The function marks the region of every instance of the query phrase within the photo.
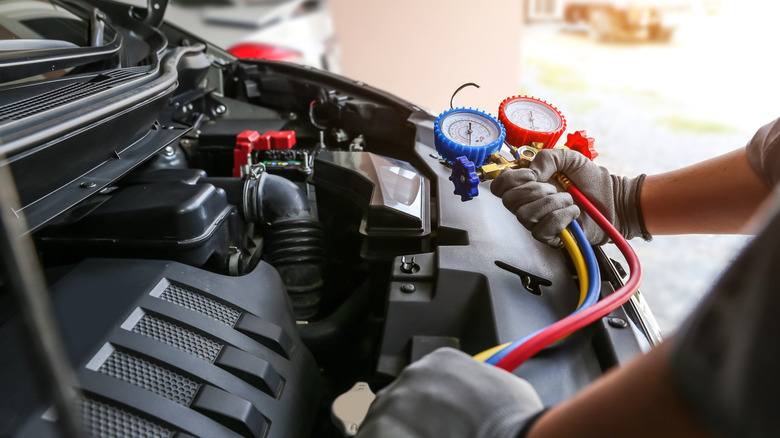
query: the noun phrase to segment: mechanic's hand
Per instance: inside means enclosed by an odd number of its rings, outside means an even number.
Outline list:
[[[610,241],[605,232],[587,215],[581,215],[571,196],[565,192],[558,192],[556,187],[548,182],[557,171],[565,174],[593,203],[627,240],[639,236],[651,241],[651,236],[645,229],[639,202],[641,187],[646,174],[633,178],[611,175],[607,169],[593,163],[581,153],[565,149],[544,149],[537,154],[529,168],[505,171],[490,184],[492,193],[502,198],[503,203],[533,235],[536,239],[553,246],[558,246],[562,244],[557,234],[578,218],[590,242],[595,245],[601,245]]]
[[[358,437],[371,438],[407,437],[411,438],[432,437],[462,438],[516,437],[529,420],[542,411],[543,406],[536,392],[528,382],[505,371],[475,360],[464,353],[451,348],[441,348],[407,367],[394,382],[378,394],[359,430]]]

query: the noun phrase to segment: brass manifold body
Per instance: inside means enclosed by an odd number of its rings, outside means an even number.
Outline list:
[[[512,155],[516,157],[514,161],[509,161],[498,152],[494,153],[487,158],[487,163],[476,169],[477,176],[479,177],[480,181],[493,180],[505,170],[512,169],[528,168],[531,162],[536,155],[543,147],[543,143],[531,143],[531,146],[523,146],[519,148],[509,145]],[[557,171],[553,176],[565,190],[572,182],[567,176]],[[568,147],[563,146],[558,148],[564,148],[568,149]]]
[[[490,180],[494,179],[504,171],[510,169],[528,168],[534,157],[543,146],[541,143],[533,143],[529,146],[523,146],[519,148],[508,145],[512,154],[517,158],[511,162],[497,152],[491,155],[487,159],[487,163],[476,169],[476,172],[481,181]]]

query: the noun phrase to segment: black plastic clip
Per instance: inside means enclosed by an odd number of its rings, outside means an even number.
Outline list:
[[[545,286],[548,287],[552,285],[551,281],[533,274],[525,271],[501,261],[497,260],[494,263],[499,267],[520,276],[523,287],[529,292],[536,295],[542,295],[541,286]]]

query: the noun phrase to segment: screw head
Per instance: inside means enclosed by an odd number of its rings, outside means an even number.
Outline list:
[[[80,185],[81,188],[92,188],[96,187],[97,184],[94,182],[85,182],[87,181],[83,182]]]
[[[401,285],[401,290],[403,293],[410,294],[415,292],[416,291],[416,287],[412,284],[408,283],[405,283]]]
[[[628,327],[628,323],[624,320],[622,318],[614,317],[609,317],[608,320],[609,325],[616,328],[624,328]]]

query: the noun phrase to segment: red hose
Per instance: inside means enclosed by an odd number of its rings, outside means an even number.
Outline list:
[[[575,331],[580,329],[596,321],[627,302],[638,290],[642,275],[638,257],[622,235],[615,228],[593,205],[582,192],[572,185],[568,185],[567,190],[579,206],[605,231],[621,252],[629,264],[630,276],[626,284],[612,294],[590,307],[582,310],[553,324],[524,343],[501,359],[496,366],[510,372],[548,345]]]

